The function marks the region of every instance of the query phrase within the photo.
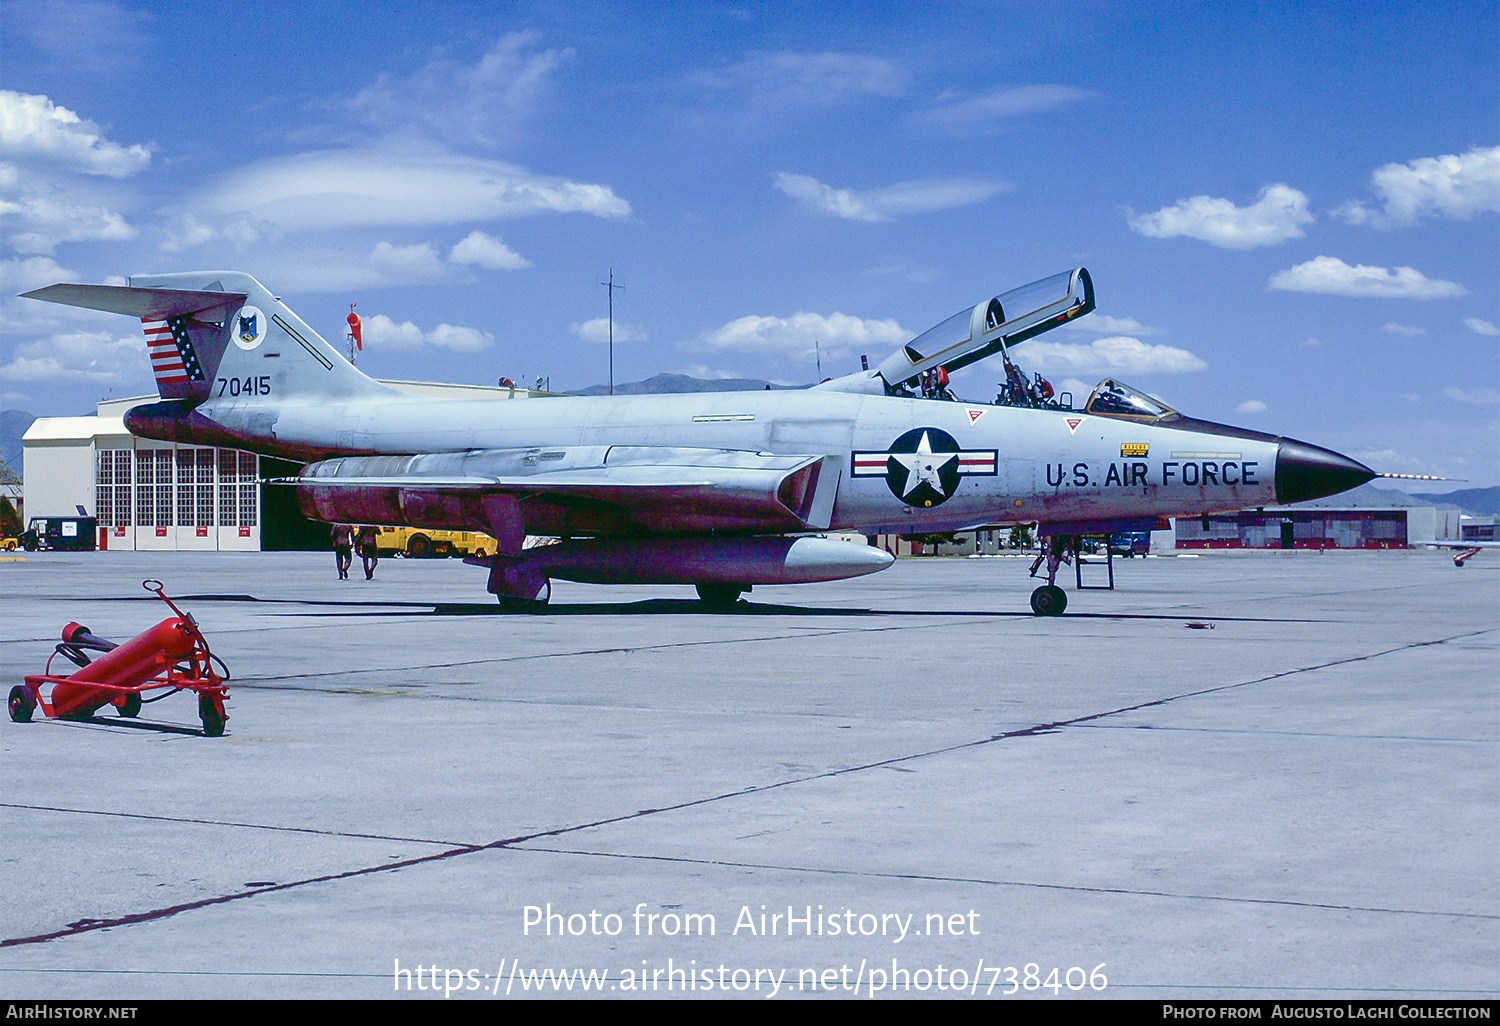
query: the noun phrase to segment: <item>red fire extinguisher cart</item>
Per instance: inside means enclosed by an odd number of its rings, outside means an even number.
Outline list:
[[[80,623],[69,623],[62,630],[62,643],[57,645],[42,674],[27,676],[9,692],[8,711],[13,722],[29,722],[38,706],[50,718],[89,719],[109,704],[123,717],[136,717],[145,703],[157,701],[181,690],[196,693],[204,736],[222,736],[227,718],[224,706],[230,673],[222,661],[213,655],[193,616],[183,612],[166,596],[160,581],[146,580],[142,586],[162,599],[175,615],[121,645],[96,636]],[[52,661],[60,654],[80,668],[66,677],[51,674]],[[164,692],[151,698],[142,697],[153,690]]]

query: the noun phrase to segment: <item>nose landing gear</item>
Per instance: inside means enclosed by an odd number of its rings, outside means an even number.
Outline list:
[[[1060,588],[1054,585],[1046,585],[1036,588],[1031,597],[1031,608],[1035,614],[1045,616],[1054,616],[1063,614],[1067,604],[1067,597],[1065,592]]]

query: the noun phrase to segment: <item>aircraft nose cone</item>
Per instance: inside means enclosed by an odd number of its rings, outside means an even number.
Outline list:
[[[1339,493],[1358,486],[1379,476],[1375,471],[1352,459],[1330,450],[1291,439],[1282,439],[1279,444],[1276,463],[1275,483],[1277,502],[1289,504]]]

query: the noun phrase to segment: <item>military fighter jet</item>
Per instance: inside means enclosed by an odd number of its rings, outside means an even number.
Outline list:
[[[253,277],[237,271],[134,276],[127,287],[60,283],[25,294],[31,298],[135,316],[143,321],[161,400],[130,409],[124,423],[140,437],[236,448],[307,463],[294,482],[303,512],[322,521],[484,531],[500,540],[497,554],[470,561],[488,566],[488,588],[507,609],[536,608],[550,597],[550,581],[695,584],[704,604],[727,608],[755,584],[825,581],[872,573],[891,565],[893,557],[877,547],[822,537],[827,532],[916,534],[956,531],[987,524],[1039,524],[1043,537],[1147,529],[1161,516],[1189,516],[1295,502],[1350,489],[1378,475],[1339,453],[1291,439],[1194,419],[1116,381],[1104,380],[1078,410],[1051,400],[1005,405],[956,401],[942,384],[948,372],[1000,353],[1095,309],[1089,272],[1077,267],[963,309],[868,369],[800,390],[594,397],[557,397],[525,402],[432,398],[403,393],[367,377]],[[1040,615],[1062,613],[1066,593],[1050,585],[1035,589],[1031,608]],[[558,541],[523,549],[527,534]]]

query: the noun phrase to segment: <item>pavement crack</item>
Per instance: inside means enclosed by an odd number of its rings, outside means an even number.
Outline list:
[[[864,878],[971,884],[989,886],[1172,899],[1207,902],[1224,902],[1330,910],[1488,920],[1500,920],[1500,914],[1419,909],[1213,894],[1180,893],[1145,889],[945,875],[857,870],[658,855],[649,855],[578,849],[516,846],[510,850],[517,851],[725,867]]]
[[[924,751],[815,773],[604,818],[506,838],[481,845],[462,845],[424,856],[232,893],[109,919],[81,919],[63,929],[38,935],[0,940],[0,948],[46,942],[99,930],[161,920],[189,911],[310,885],[336,882],[443,861],[480,852],[509,849],[541,850],[519,846],[544,838],[553,838],[645,817],[689,809],[926,758],[982,747],[1001,741],[1056,733],[1067,727],[1088,724],[1114,716],[1197,697],[1223,693],[1300,674],[1380,658],[1397,653],[1492,634],[1500,628],[1486,628],[1425,641],[1411,642],[1372,652],[1278,672],[1251,679],[1158,698],[1115,709],[1035,725]],[[1500,916],[1307,903],[1308,907],[1363,911],[1493,919]],[[1209,900],[1237,900],[1261,904],[1296,904],[1278,899],[1233,899],[1221,896],[1161,894],[1157,896]],[[1107,888],[1032,884],[1036,887],[1114,892]],[[723,644],[723,640],[648,647],[671,648],[702,644]],[[817,632],[828,634],[864,633],[864,629]],[[466,661],[455,665],[510,661],[503,659]],[[929,879],[915,874],[892,874],[905,879]],[[883,627],[874,630],[903,630],[915,628]],[[936,625],[920,624],[915,629]],[[1116,893],[1156,893],[1120,891]]]
[[[217,827],[226,827],[355,839],[390,841],[458,847],[479,847],[465,843],[426,838],[418,838],[271,824],[216,820],[190,817],[156,815],[108,810],[98,810],[20,803],[0,802],[0,808],[131,819]]]

